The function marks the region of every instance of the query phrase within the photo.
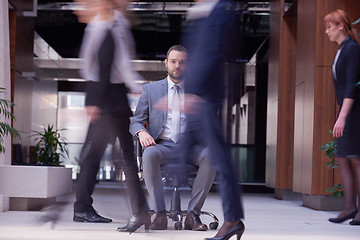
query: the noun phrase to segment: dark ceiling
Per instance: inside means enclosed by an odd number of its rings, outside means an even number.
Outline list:
[[[132,30],[137,48],[138,58],[147,60],[152,59],[163,59],[169,47],[180,42],[181,34],[186,25],[186,16],[185,12],[181,12],[157,11],[148,10],[146,11],[138,11],[134,10],[130,12],[130,19],[133,25]],[[38,34],[64,58],[77,58],[85,26],[85,24],[79,23],[76,17],[71,10],[64,10],[54,7],[53,9],[50,5],[60,1],[52,0],[38,0],[39,8],[38,15],[35,21],[35,29]],[[237,56],[240,61],[248,61],[269,34],[269,14],[265,11],[249,11],[248,2],[257,3],[261,4],[265,1],[244,1],[240,0],[238,13],[238,29],[240,40],[237,51]],[[71,4],[72,0],[63,0],[60,2]],[[167,2],[183,2],[181,1],[164,1]],[[145,1],[149,3],[158,1]]]

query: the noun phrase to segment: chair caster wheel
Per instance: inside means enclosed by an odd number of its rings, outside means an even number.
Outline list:
[[[209,224],[209,228],[215,230],[216,230],[219,224],[218,222],[212,222]]]
[[[182,222],[176,222],[174,225],[175,230],[181,230],[182,228]]]

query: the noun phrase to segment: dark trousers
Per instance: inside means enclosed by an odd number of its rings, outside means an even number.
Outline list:
[[[99,169],[99,165],[108,143],[114,144],[117,137],[119,140],[124,160],[123,166],[126,179],[127,190],[130,201],[132,212],[135,215],[148,210],[147,204],[141,184],[138,177],[138,170],[134,154],[134,149],[132,137],[128,130],[129,123],[129,117],[113,113],[111,114],[103,114],[97,122],[89,126],[87,138],[81,154],[81,168],[80,170],[78,188],[74,205],[74,211],[76,212],[93,211],[92,205],[93,201],[91,196],[95,187],[97,173]]]
[[[224,221],[231,221],[238,220],[244,217],[243,209],[241,199],[241,193],[242,195],[241,186],[237,185],[237,180],[232,167],[229,150],[224,140],[223,130],[221,122],[217,114],[220,104],[214,104],[204,103],[199,109],[199,113],[192,115],[187,115],[186,122],[186,130],[181,141],[180,151],[178,151],[179,157],[185,163],[185,158],[191,150],[193,146],[198,143],[206,145],[210,152],[210,159],[217,173],[217,177],[219,182],[219,188],[222,200],[224,216]]]

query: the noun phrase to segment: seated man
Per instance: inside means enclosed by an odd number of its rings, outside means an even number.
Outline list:
[[[185,129],[184,122],[185,115],[179,111],[180,107],[184,104],[184,92],[183,83],[187,62],[187,53],[185,48],[179,45],[175,45],[169,49],[165,63],[167,69],[168,75],[165,79],[144,85],[143,91],[141,95],[134,115],[130,127],[130,132],[138,137],[143,148],[143,172],[146,186],[149,193],[151,206],[156,211],[156,216],[149,228],[153,230],[163,230],[167,229],[167,221],[163,187],[160,166],[172,157],[181,133]],[[199,146],[198,151],[191,157],[190,161],[195,165],[199,166],[198,172],[194,182],[190,201],[188,207],[188,212],[185,222],[184,228],[189,230],[202,231],[207,230],[207,226],[201,222],[199,215],[206,197],[211,187],[215,177],[215,172],[212,168],[208,156],[207,148]],[[152,107],[161,99],[167,96],[168,110],[167,113]]]

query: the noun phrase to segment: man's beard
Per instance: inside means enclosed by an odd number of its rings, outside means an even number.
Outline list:
[[[175,80],[179,80],[177,81],[183,80],[184,76],[185,75],[181,74],[177,76],[173,75],[175,74],[169,73],[168,73],[171,78]]]

